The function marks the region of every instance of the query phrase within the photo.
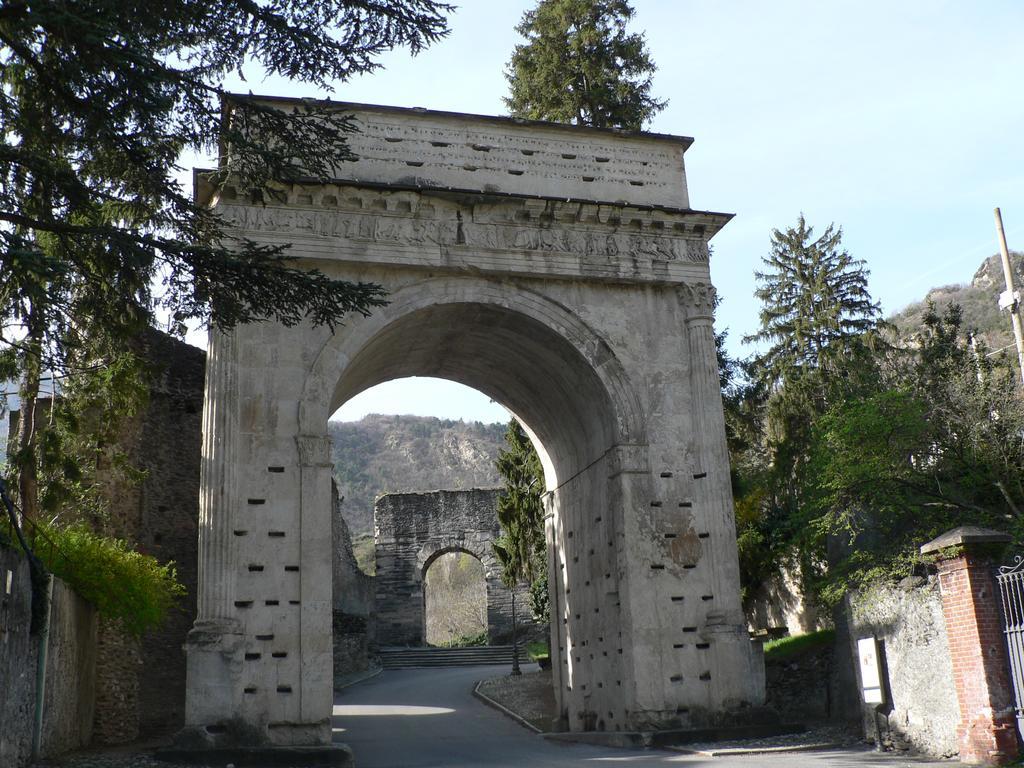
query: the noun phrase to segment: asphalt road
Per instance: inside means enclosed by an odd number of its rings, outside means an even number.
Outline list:
[[[475,699],[470,692],[475,681],[504,674],[508,669],[504,666],[389,671],[345,689],[336,696],[333,721],[335,741],[346,743],[354,750],[357,768],[562,768],[570,766],[627,766],[641,768],[670,765],[703,766],[710,768],[810,768],[884,768],[949,766],[950,762],[929,762],[854,750],[719,757],[696,756],[656,750],[636,751],[549,742]]]

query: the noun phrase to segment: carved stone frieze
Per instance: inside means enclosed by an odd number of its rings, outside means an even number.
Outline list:
[[[442,209],[432,205],[412,205],[409,201],[366,190],[363,197],[331,195],[326,207],[261,206],[222,201],[218,210],[232,226],[244,231],[311,235],[355,242],[423,246],[465,246],[494,251],[522,251],[565,254],[591,259],[708,262],[708,247],[702,231],[699,236],[683,236],[686,224],[658,219],[609,206],[590,206],[590,211],[581,210],[581,206],[571,206],[576,215],[549,206],[539,212],[523,205],[484,206],[482,211],[448,202]],[[305,202],[306,194],[292,197]]]

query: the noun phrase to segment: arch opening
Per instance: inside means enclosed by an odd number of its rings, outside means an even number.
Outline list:
[[[436,554],[423,566],[422,577],[425,626],[424,633],[426,645],[447,647],[486,644],[488,629],[488,589],[485,568],[479,557],[465,549],[456,547]]]
[[[451,302],[415,309],[400,315],[374,333],[344,366],[330,401],[331,414],[353,397],[378,384],[406,377],[425,376],[446,379],[474,388],[507,408],[525,427],[541,456],[548,490],[557,487],[593,463],[621,438],[623,418],[617,413],[605,382],[597,374],[603,360],[587,360],[566,336],[525,313],[503,306],[474,302]],[[597,356],[601,356],[600,342],[591,341]]]

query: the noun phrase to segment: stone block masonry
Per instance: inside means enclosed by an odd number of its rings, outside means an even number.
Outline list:
[[[354,137],[359,160],[337,168],[338,178],[322,183],[282,184],[270,204],[252,205],[247,190],[228,185],[219,191],[200,184],[199,195],[231,223],[232,234],[268,245],[289,245],[297,262],[335,278],[387,285],[389,304],[335,329],[262,322],[211,335],[205,397],[199,550],[202,576],[196,625],[189,638],[188,733],[213,745],[241,741],[283,745],[329,743],[332,690],[331,463],[326,420],[347,400],[375,384],[407,376],[434,376],[458,381],[496,399],[522,420],[539,450],[548,493],[553,668],[559,711],[571,730],[641,730],[711,722],[764,702],[763,673],[751,648],[741,607],[732,500],[714,338],[708,243],[730,216],[690,209],[683,160],[690,139],[363,105],[343,105],[368,132]],[[378,623],[398,622],[378,603]],[[267,99],[284,110],[298,102]]]
[[[424,588],[426,572],[437,557],[448,552],[466,552],[478,559],[484,566],[487,591],[488,638],[492,641],[507,638],[512,628],[511,594],[501,581],[501,569],[491,546],[500,534],[497,512],[498,489],[472,489],[468,490],[389,494],[379,497],[374,508],[374,526],[376,561],[376,639],[380,646],[415,646],[425,644],[425,609]],[[528,615],[528,590],[520,587],[517,591],[517,614],[522,622]]]
[[[116,623],[101,621],[98,665],[99,693],[96,714],[96,740],[102,743],[124,743],[140,736],[174,732],[183,725],[185,700],[185,657],[183,646],[196,614],[200,442],[205,362],[204,352],[151,328],[140,341],[141,350],[156,372],[145,408],[124,426],[118,446],[125,454],[129,464],[144,473],[141,482],[125,482],[112,475],[107,480],[105,492],[109,514],[103,525],[103,533],[128,540],[142,552],[153,556],[163,563],[173,561],[186,594],[181,603],[170,611],[164,624],[138,639],[126,636]]]

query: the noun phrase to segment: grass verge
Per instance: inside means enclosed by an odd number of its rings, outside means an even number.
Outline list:
[[[784,661],[794,656],[832,644],[835,639],[835,632],[832,628],[810,633],[782,638],[764,643],[765,662],[777,662]]]

